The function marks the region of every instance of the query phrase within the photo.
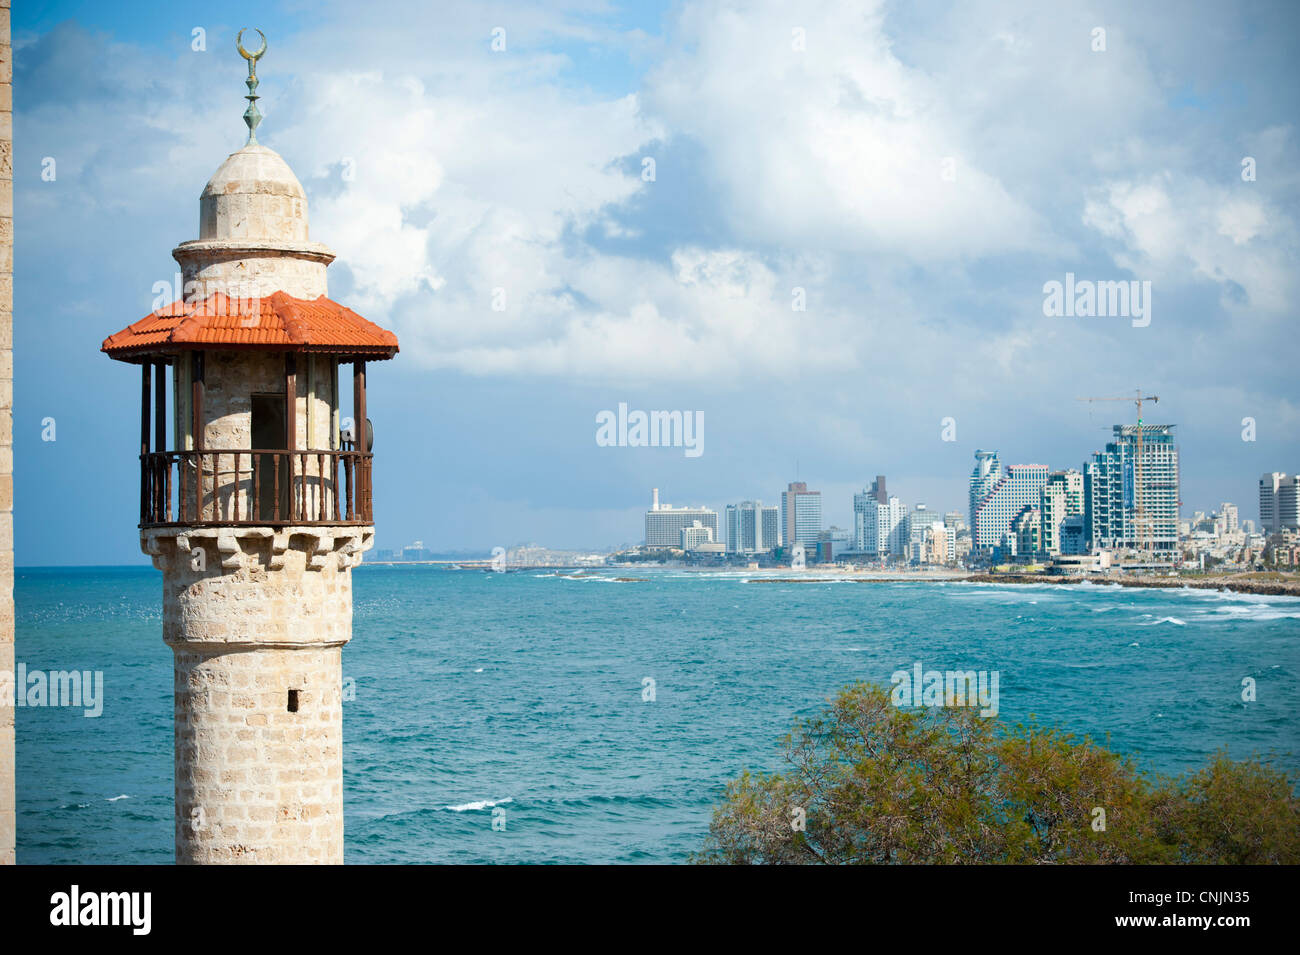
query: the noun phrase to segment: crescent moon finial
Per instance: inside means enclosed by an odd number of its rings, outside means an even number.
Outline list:
[[[247,28],[242,28],[237,35],[237,47],[238,51],[246,60],[255,61],[265,54],[267,47],[267,42],[265,36],[260,29],[254,28],[261,39],[261,46],[257,51],[250,53],[242,46],[242,37]]]
[[[260,29],[254,28],[261,38],[260,48],[251,54],[242,44],[242,38],[247,28],[242,28],[237,35],[236,44],[238,52],[249,63],[249,75],[246,82],[249,92],[245,98],[250,102],[243,117],[249,129],[249,137],[246,145],[257,144],[255,131],[262,117],[256,103],[257,98],[256,89],[259,83],[255,70],[257,61],[265,54],[268,46],[266,38]]]

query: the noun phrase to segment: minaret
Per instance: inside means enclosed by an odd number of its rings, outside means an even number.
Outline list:
[[[172,251],[183,273],[182,296],[104,341],[103,352],[142,368],[140,546],[163,573],[163,636],[174,655],[175,850],[177,863],[343,863],[341,650],[352,634],[351,570],[373,542],[371,466],[372,433],[366,413],[366,362],[392,358],[399,348],[395,336],[327,298],[326,269],[334,254],[308,237],[307,196],[282,157],[256,142],[256,62],[267,50],[245,51],[241,33],[236,46],[249,63],[248,143],[224,161],[201,193],[199,238]],[[341,419],[339,366],[352,365],[353,410]]]

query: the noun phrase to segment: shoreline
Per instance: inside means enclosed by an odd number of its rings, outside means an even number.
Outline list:
[[[647,571],[668,570],[706,575],[715,574],[747,575],[747,583],[809,583],[847,581],[860,583],[907,582],[951,582],[956,583],[1074,585],[1088,583],[1099,586],[1114,585],[1131,588],[1223,590],[1250,595],[1300,597],[1300,574],[1276,574],[1276,579],[1256,579],[1249,573],[1198,578],[1124,574],[1055,575],[1012,573],[979,573],[948,569],[901,571],[842,570],[833,567],[773,568],[758,571],[734,567],[647,566],[633,563],[600,566],[584,565],[544,565],[508,567],[507,572],[538,572],[557,575],[578,574],[597,576],[609,573],[638,575]],[[367,561],[361,566],[441,566],[449,570],[482,571],[491,569],[488,561],[466,560],[462,562],[446,561]],[[641,582],[644,578],[629,576],[625,580]]]
[[[775,577],[756,577],[748,579],[748,583],[812,583],[846,580],[858,583],[912,582],[942,582],[1019,585],[1037,584],[1052,585],[1075,585],[1087,583],[1099,586],[1116,585],[1121,587],[1151,589],[1197,589],[1254,595],[1300,597],[1300,579],[1281,581],[1235,580],[1228,578],[1216,578],[1201,580],[1132,576],[1055,576],[1024,574],[973,574],[931,575],[923,573],[863,576],[846,573],[837,576]]]
[[[839,571],[828,569],[806,568],[799,572],[788,568],[772,568],[781,576],[752,576],[746,581],[752,583],[809,583],[843,581],[862,583],[908,582],[943,582],[989,584],[1012,584],[1076,585],[1086,583],[1098,586],[1115,585],[1128,588],[1221,590],[1252,595],[1300,597],[1300,574],[1278,575],[1284,579],[1260,580],[1244,575],[1225,575],[1202,578],[1170,577],[1132,574],[1048,575],[1044,574],[980,573],[946,570],[892,572],[888,571]],[[697,568],[700,573],[746,573],[735,569]]]
[[[1287,596],[1300,597],[1300,578],[1276,581],[1237,579],[1230,577],[1218,577],[1203,579],[1133,576],[1094,577],[1074,576],[1050,577],[1037,575],[981,574],[967,577],[968,582],[985,583],[1078,583],[1115,584],[1122,587],[1160,589],[1184,589],[1225,590],[1236,593],[1269,596]]]

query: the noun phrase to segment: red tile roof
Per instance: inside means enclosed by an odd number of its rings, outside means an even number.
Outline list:
[[[314,300],[298,299],[279,291],[260,299],[229,298],[220,291],[201,301],[186,302],[182,299],[153,312],[104,341],[100,349],[114,359],[137,362],[144,357],[195,349],[230,350],[310,351],[359,355],[372,359],[390,359],[398,350],[397,336],[322,295]]]

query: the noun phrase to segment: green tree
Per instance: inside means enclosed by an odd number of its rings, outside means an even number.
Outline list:
[[[1008,727],[967,707],[904,709],[892,705],[889,690],[861,683],[843,689],[820,715],[797,723],[782,742],[788,771],[772,774],[746,773],[729,783],[697,862],[747,864],[1300,862],[1300,808],[1284,775],[1258,762],[1234,763],[1221,754],[1204,770],[1182,780],[1148,779],[1128,760],[1089,740],[1037,726]]]
[[[1174,848],[1176,861],[1194,863],[1239,864],[1296,864],[1300,857],[1300,805],[1285,774],[1259,761],[1233,762],[1220,750],[1202,770],[1170,783],[1156,795],[1161,805],[1160,837]]]

